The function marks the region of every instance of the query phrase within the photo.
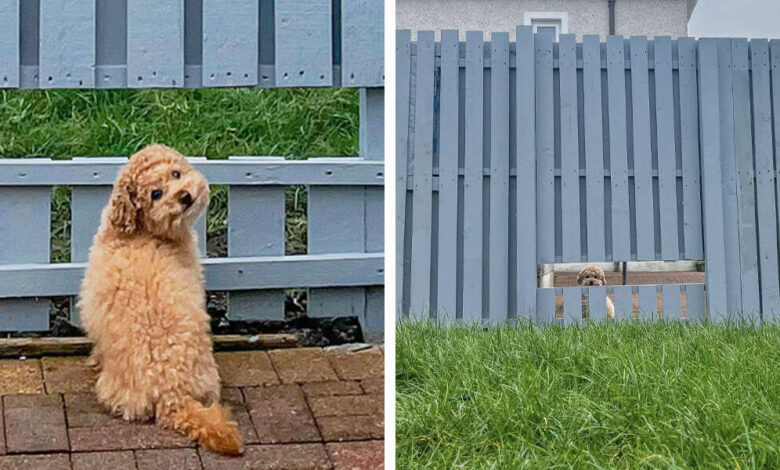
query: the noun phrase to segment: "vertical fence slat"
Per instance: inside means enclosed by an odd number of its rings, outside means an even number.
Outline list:
[[[780,156],[780,40],[770,40],[771,81],[771,89],[773,116],[774,155]],[[763,321],[775,321],[780,313],[779,309],[772,309],[763,311]],[[776,191],[780,194],[780,173],[779,175],[780,166],[775,168],[774,178],[775,178]],[[780,204],[776,204],[776,217],[780,221]]]
[[[740,311],[752,316],[760,313],[760,299],[758,285],[758,272],[756,220],[756,204],[754,178],[750,96],[750,85],[747,40],[731,40],[731,74],[733,97],[734,152],[737,177],[738,225],[742,304]],[[759,209],[768,202],[759,200]],[[772,209],[772,224],[774,224],[774,207]],[[772,187],[772,201],[774,201],[774,188]]]
[[[39,87],[44,88],[70,88],[93,87],[95,75],[95,2],[76,2],[65,0],[51,0],[40,3],[39,50]]]
[[[203,0],[202,11],[202,28],[203,32],[202,49],[202,85],[208,87],[254,85],[258,83],[257,77],[258,67],[258,45],[259,7],[258,0]]]
[[[3,222],[0,226],[0,264],[29,263],[48,263],[50,259],[50,222],[51,188],[47,186],[30,186],[26,187],[0,187],[0,218]],[[0,331],[10,331],[19,330],[26,331],[49,330],[49,300],[44,298],[31,298],[29,299],[0,299]]]
[[[283,255],[285,251],[285,188],[281,186],[230,186],[228,190],[228,257],[247,256],[262,256]],[[259,319],[284,320],[285,291],[280,289],[257,291],[235,291],[229,293],[229,304],[228,315],[231,320],[255,320]],[[231,160],[272,161],[283,161],[283,158],[273,157],[260,158],[248,157],[230,157]]]
[[[439,317],[442,321],[451,322],[456,318],[457,273],[457,261],[458,173],[459,139],[455,138],[459,133],[459,63],[459,45],[458,30],[441,31],[441,67],[439,145],[439,186],[438,269],[437,309]]]
[[[536,34],[535,39],[535,57],[536,109],[536,137],[535,142],[537,166],[536,182],[537,188],[537,263],[555,263],[555,221],[554,214],[555,208],[554,185],[554,129],[553,74],[553,36],[549,34]]]
[[[384,9],[372,0],[341,0],[341,86],[384,86]]]
[[[780,286],[778,280],[777,218],[775,198],[775,171],[774,167],[770,78],[770,60],[767,40],[750,40],[752,73],[753,124],[754,128],[756,179],[756,197],[758,213],[758,236],[761,279],[761,303],[760,310],[769,318],[773,318],[780,309]],[[746,304],[744,313],[752,320],[759,320],[759,305],[752,305],[748,309]],[[758,277],[753,270],[751,279],[755,284],[751,292],[755,299],[758,293]],[[745,109],[749,112],[750,93],[745,98]],[[750,127],[746,125],[744,139],[750,139]],[[745,288],[743,279],[743,303],[747,303]],[[746,158],[753,156],[748,154],[739,158]],[[750,242],[755,246],[755,237]],[[743,267],[743,276],[747,273]],[[741,239],[741,245],[746,243]]]
[[[698,105],[697,66],[697,46],[695,38],[678,38],[680,115],[680,130],[682,162],[683,194],[683,229],[685,253],[685,259],[700,259],[704,258],[701,214],[702,210],[701,201],[701,182],[699,162],[699,128]]]
[[[605,209],[604,186],[604,159],[602,119],[602,90],[601,49],[598,35],[586,35],[583,39],[583,84],[586,173],[587,256],[588,261],[606,261],[605,246]]]
[[[396,154],[395,158],[396,178],[396,205],[396,246],[395,275],[396,279],[395,288],[396,308],[400,310],[404,304],[403,300],[404,294],[403,290],[404,282],[403,276],[405,261],[404,239],[406,219],[407,177],[407,164],[409,156],[408,146],[409,130],[410,86],[411,75],[410,30],[396,31]]]
[[[660,212],[661,258],[665,260],[677,260],[680,255],[678,240],[678,233],[676,155],[674,108],[674,95],[672,71],[672,45],[670,37],[656,37],[654,47],[655,85],[656,125],[658,168],[659,206]]]
[[[606,310],[606,287],[602,286],[592,287],[587,288],[589,305],[588,303],[589,319],[596,321],[607,319]]]
[[[127,82],[129,86],[140,88],[159,87],[182,87],[184,83],[184,2],[159,2],[152,0],[127,0],[128,13],[127,24]]]
[[[612,210],[611,214],[612,234],[612,261],[629,261],[631,257],[631,233],[630,226],[632,217],[629,211],[628,159],[627,143],[625,65],[624,41],[622,36],[608,36],[606,45],[607,52],[608,107],[610,163],[611,177],[611,196]]]
[[[630,38],[631,60],[631,77],[632,93],[634,178],[635,186],[635,215],[637,246],[637,260],[655,260],[655,246],[654,209],[652,179],[652,162],[650,129],[648,58],[647,39],[643,36],[635,36]]]
[[[434,96],[434,35],[432,31],[422,31],[418,33],[417,52],[417,64],[415,108],[415,127],[413,188],[413,218],[410,312],[411,316],[418,318],[428,317],[430,313],[430,295],[432,216],[432,171]]]
[[[704,284],[689,284],[685,286],[686,298],[686,311],[687,321],[697,321],[706,317],[705,298],[705,288]]]
[[[639,303],[639,318],[645,320],[656,320],[658,307],[657,304],[657,289],[655,285],[643,285],[638,287]]]
[[[556,298],[555,289],[549,288],[540,288],[536,290],[536,299],[537,309],[534,313],[534,317],[530,317],[540,324],[547,324],[555,322],[555,316]]]
[[[579,324],[583,323],[582,314],[582,291],[580,287],[567,287],[563,289],[563,309],[564,313],[563,318],[563,322],[564,326],[568,326],[572,324]]]
[[[633,319],[633,287],[629,285],[624,285],[622,286],[616,286],[613,288],[614,296],[615,320]]]
[[[662,286],[663,310],[663,319],[666,320],[673,319],[677,320],[681,319],[681,292],[680,285],[676,284],[667,284]]]
[[[482,321],[482,279],[483,265],[482,252],[483,236],[482,232],[483,180],[483,37],[481,32],[469,31],[466,38],[465,115],[465,172],[464,185],[463,270],[463,321]]]
[[[20,78],[20,46],[19,42],[20,34],[20,0],[0,0],[0,88],[14,88],[19,86]]]
[[[734,144],[734,119],[731,48],[730,39],[719,39],[717,43],[718,65],[718,73],[720,144],[721,185],[723,203],[725,265],[735,267],[740,265],[739,216],[739,206],[737,190],[737,179],[736,160]],[[733,314],[741,310],[742,306],[741,279],[739,269],[733,269],[726,272],[727,308],[729,314]]]
[[[725,273],[726,269],[723,214],[723,204],[721,187],[719,101],[718,82],[718,53],[716,40],[708,39],[700,39],[698,46],[700,106],[699,112],[701,143],[702,193],[704,215],[703,220],[704,239],[707,250],[705,256],[707,291],[707,310],[711,320],[721,320],[728,314]]]
[[[573,34],[560,35],[559,50],[560,105],[561,196],[562,262],[582,262],[581,248],[580,205],[580,176],[578,110],[577,98],[576,41]]]
[[[517,212],[516,217],[517,231],[517,318],[534,318],[536,309],[536,288],[537,284],[536,265],[536,194],[535,125],[534,34],[531,26],[522,26],[517,28],[516,62],[517,66],[516,81],[516,115],[517,195]]]
[[[332,2],[328,0],[275,0],[275,63],[276,86],[282,87],[301,86],[329,86],[333,84],[332,11]]]
[[[508,316],[509,246],[508,238],[509,234],[509,101],[509,33],[493,33],[491,37],[491,90],[490,196],[489,310],[490,322],[496,324],[506,320]]]

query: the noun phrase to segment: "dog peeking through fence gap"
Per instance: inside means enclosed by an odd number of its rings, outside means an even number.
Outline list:
[[[215,452],[234,455],[243,453],[243,443],[236,424],[220,404],[220,381],[212,350],[209,321],[205,306],[204,282],[192,226],[207,205],[209,194],[207,181],[180,153],[162,145],[151,145],[135,154],[119,172],[108,204],[102,212],[101,223],[91,248],[79,303],[82,321],[95,345],[90,358],[99,371],[96,387],[97,399],[113,413],[129,421],[155,420],[159,424],[198,440],[201,446]]]
[[[587,266],[580,271],[577,278],[577,284],[582,287],[607,286],[606,276],[604,270],[597,266]],[[582,316],[584,318],[589,316],[589,294],[582,294]],[[613,302],[609,296],[606,296],[606,312],[608,318],[614,318],[614,306]]]

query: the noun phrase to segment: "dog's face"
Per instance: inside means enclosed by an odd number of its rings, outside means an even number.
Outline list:
[[[151,145],[132,156],[130,160],[120,171],[113,189],[109,217],[111,224],[122,233],[129,234],[144,232],[163,238],[176,238],[189,229],[207,205],[209,193],[208,185],[203,175],[196,171],[182,155],[175,150],[162,145]]]
[[[580,271],[577,280],[578,285],[583,286],[602,286],[606,285],[606,277],[603,269],[595,266],[589,266]]]

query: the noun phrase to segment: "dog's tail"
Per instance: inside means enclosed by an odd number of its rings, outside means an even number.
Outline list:
[[[244,445],[236,423],[230,419],[228,411],[218,403],[214,403],[207,407],[191,397],[187,397],[181,406],[168,409],[158,416],[158,421],[165,426],[172,428],[189,437],[198,440],[199,444],[206,449],[218,453],[228,455],[241,455],[244,451]]]

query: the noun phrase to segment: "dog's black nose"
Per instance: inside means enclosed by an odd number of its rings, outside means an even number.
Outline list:
[[[191,206],[193,202],[192,197],[189,193],[185,191],[180,195],[179,199],[181,204],[187,207]]]
[[[593,281],[589,281],[588,285],[589,283],[589,285],[593,285]]]

